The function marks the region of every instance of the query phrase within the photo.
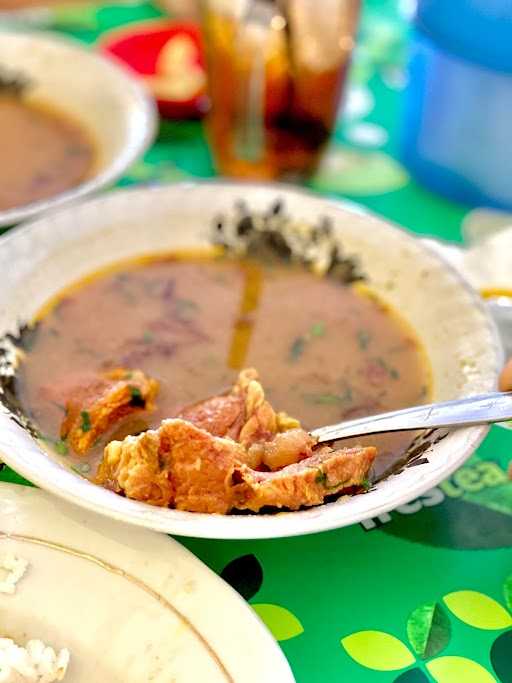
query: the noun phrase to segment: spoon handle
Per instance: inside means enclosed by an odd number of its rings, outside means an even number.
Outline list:
[[[315,429],[310,433],[321,442],[330,441],[343,438],[376,434],[386,432],[404,431],[435,428],[459,427],[500,422],[512,420],[512,392],[496,392],[447,402],[419,406],[375,415],[348,421]]]

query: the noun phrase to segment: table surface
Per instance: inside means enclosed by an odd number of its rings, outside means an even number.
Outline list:
[[[443,683],[512,682],[512,484],[505,474],[512,455],[512,430],[496,425],[473,457],[449,479],[419,498],[388,514],[356,526],[306,537],[263,541],[217,541],[183,538],[182,543],[239,590],[270,627],[290,662],[298,683],[328,683],[332,681],[417,683],[434,680]],[[474,216],[467,207],[446,201],[416,184],[397,160],[400,103],[405,81],[407,13],[411,3],[404,0],[367,0],[344,113],[337,127],[325,165],[311,185],[329,195],[351,199],[416,232],[461,242],[463,222]],[[170,182],[189,177],[208,177],[215,174],[199,121],[162,122],[156,142],[141,161],[135,164],[118,185]],[[92,44],[104,32],[123,24],[160,17],[158,9],[144,2],[56,11],[54,28]],[[16,474],[4,466],[0,480],[24,483]]]

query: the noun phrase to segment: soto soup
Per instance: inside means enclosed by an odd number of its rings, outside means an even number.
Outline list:
[[[0,167],[0,212],[29,204],[61,193],[82,183],[92,171],[95,155],[94,146],[86,130],[77,122],[55,109],[44,104],[30,102],[23,97],[2,93],[0,83],[0,148],[2,152],[2,163]]]
[[[224,396],[243,368],[256,367],[270,405],[292,416],[306,430],[347,419],[427,402],[430,396],[430,368],[420,343],[405,321],[361,283],[346,284],[314,274],[299,264],[217,256],[212,252],[192,251],[151,257],[122,263],[90,276],[56,296],[39,315],[18,374],[17,389],[22,406],[52,447],[66,456],[79,473],[94,479],[106,445],[131,435],[150,434],[169,418],[179,416],[189,420],[188,408],[208,397]],[[98,374],[128,385],[134,410],[120,409],[104,430],[95,431],[93,412],[84,408],[80,386],[89,385]],[[372,477],[378,478],[401,460],[412,439],[411,434],[395,434],[356,440],[358,445],[375,444],[379,454],[373,466]],[[91,437],[83,453],[78,447],[61,425],[77,417],[81,439]],[[139,380],[144,375],[159,384],[158,395]],[[200,425],[220,437],[231,433],[214,431],[204,421]],[[69,408],[72,395],[79,396],[78,407]],[[265,463],[254,467],[261,472],[267,470]],[[109,487],[110,475],[100,482]],[[160,503],[148,497],[146,502]]]

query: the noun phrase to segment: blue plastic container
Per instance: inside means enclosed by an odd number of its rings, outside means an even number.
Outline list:
[[[405,99],[402,133],[402,155],[405,165],[418,180],[434,190],[456,200],[475,205],[487,205],[512,210],[512,0],[420,0],[410,45],[409,78]]]

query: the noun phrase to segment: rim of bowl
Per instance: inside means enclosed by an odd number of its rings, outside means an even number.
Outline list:
[[[39,43],[51,44],[60,43],[69,48],[78,50],[111,74],[115,78],[124,82],[124,91],[130,91],[144,118],[140,125],[139,135],[133,139],[130,145],[124,147],[107,167],[78,185],[56,195],[4,211],[0,211],[0,227],[14,225],[32,218],[40,217],[39,215],[95,193],[121,178],[128,167],[148,149],[156,134],[158,119],[156,103],[150,94],[132,73],[129,68],[97,52],[87,50],[85,45],[78,40],[49,31],[42,33],[30,29],[16,30],[9,26],[9,30],[0,29],[0,36],[30,38]]]
[[[302,511],[279,513],[271,515],[221,515],[188,512],[149,506],[140,502],[118,497],[96,485],[66,470],[49,458],[42,449],[38,449],[38,457],[19,465],[16,458],[7,453],[0,453],[3,461],[36,485],[70,502],[113,519],[170,534],[203,538],[233,540],[289,537],[321,532],[352,525],[387,512],[408,501],[412,500],[444,480],[466,461],[486,436],[490,426],[482,425],[455,430],[441,443],[441,447],[457,437],[461,440],[458,453],[449,466],[439,466],[426,477],[417,476],[407,487],[398,487],[383,500],[365,507],[364,511],[353,511],[351,515],[338,514],[347,507],[342,501],[327,506],[321,505]],[[447,270],[470,299],[473,305],[483,316],[487,333],[493,342],[490,352],[494,355],[494,373],[488,377],[489,391],[495,390],[504,355],[497,327],[478,294],[458,271],[432,247],[406,229],[352,203],[325,197],[308,189],[296,187],[290,184],[243,181],[229,181],[214,178],[196,182],[190,181],[147,187],[135,187],[124,189],[113,194],[90,198],[81,204],[102,204],[122,195],[158,193],[169,190],[177,192],[210,186],[217,188],[253,187],[267,190],[273,195],[280,192],[295,194],[315,202],[328,204],[331,209],[365,215],[386,225],[389,229],[400,232],[405,240],[418,245]],[[0,239],[0,243],[14,239],[20,234],[33,230],[50,228],[38,226],[39,221],[48,221],[49,215],[19,226]],[[41,476],[38,465],[43,461],[47,471],[54,469],[55,477]],[[353,498],[369,500],[371,493]],[[0,413],[0,420],[11,418]]]

